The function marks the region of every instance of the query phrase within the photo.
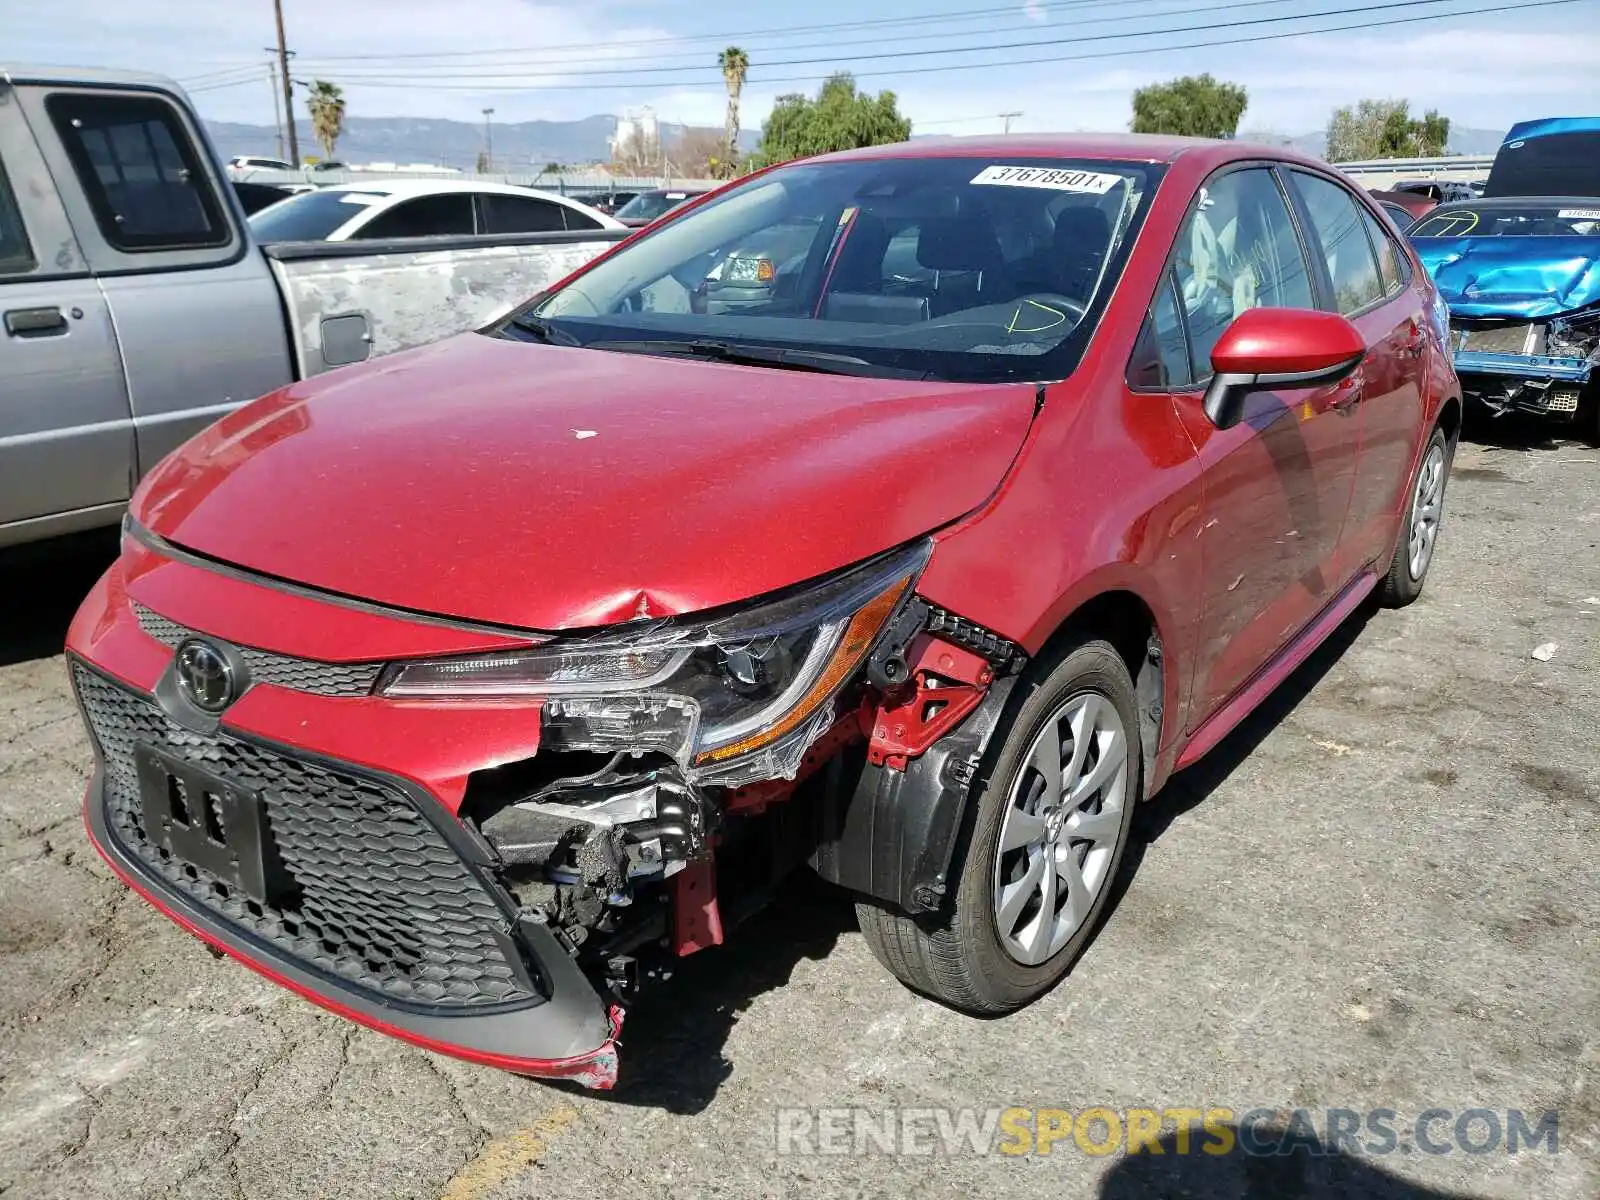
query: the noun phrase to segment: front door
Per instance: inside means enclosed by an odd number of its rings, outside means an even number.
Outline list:
[[[96,281],[90,277],[29,131],[14,104],[0,103],[0,382],[0,543],[19,537],[20,522],[116,505],[128,500],[134,457],[134,434],[124,376],[107,303]],[[0,101],[7,86],[0,82]]]
[[[1288,200],[1275,173],[1266,166],[1227,170],[1208,181],[1178,237],[1172,281],[1188,345],[1192,384],[1174,392],[1174,404],[1195,445],[1203,469],[1204,515],[1201,523],[1203,624],[1189,711],[1191,729],[1216,710],[1335,597],[1345,581],[1339,565],[1341,541],[1361,447],[1360,374],[1337,385],[1305,390],[1258,392],[1248,399],[1244,421],[1221,432],[1206,419],[1201,404],[1212,348],[1234,318],[1251,307],[1316,308],[1316,288]]]

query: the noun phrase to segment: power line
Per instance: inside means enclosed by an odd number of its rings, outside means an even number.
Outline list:
[[[985,63],[960,63],[851,72],[861,79],[981,70],[1010,69],[1024,65],[1083,61],[1282,40],[1298,37],[1445,20],[1454,18],[1569,5],[1581,0],[1523,0],[1519,3],[1360,21],[1356,23],[1170,44],[1097,51],[1080,54],[1052,54]],[[723,90],[720,82],[635,81],[598,84],[472,84],[428,83],[431,91],[504,92],[570,91],[659,89],[664,86]],[[1390,3],[1283,18],[1096,36],[1083,41],[1129,40],[1168,36],[1198,29],[1229,28],[1293,19],[1302,20],[1326,16],[1345,16],[1397,8],[1413,9],[1424,4],[1453,3],[1459,0],[1402,0]],[[397,78],[391,83],[376,78],[356,81],[363,87],[418,89],[415,78]],[[818,73],[756,80],[767,85],[816,82]],[[1006,46],[975,47],[970,50],[1050,46],[1080,39],[1052,39]],[[823,60],[835,65],[854,60]],[[880,55],[867,58],[900,57],[895,55]],[[800,62],[767,65],[805,65]]]
[[[908,25],[920,26],[948,19],[1012,14],[1018,11],[1015,3],[1002,6],[919,14],[911,17],[875,18],[846,22],[817,23],[752,30],[611,40],[599,44],[592,42],[546,43],[540,45],[479,50],[412,52],[389,54],[364,54],[318,57],[319,62],[389,61],[468,57],[553,51],[591,50],[601,47],[652,45],[699,42],[730,42],[757,37]],[[1142,3],[1150,0],[1058,0],[1051,11],[1063,11],[1117,4]]]
[[[643,60],[633,60],[616,67],[589,70],[524,70],[525,66],[550,66],[549,62],[477,64],[457,68],[438,64],[404,68],[406,78],[450,80],[455,79],[495,78],[510,75],[528,79],[547,78],[595,77],[640,74],[703,73],[709,69],[703,55],[699,63],[682,66],[658,66]],[[1191,6],[1075,20],[1074,28],[1189,14],[1201,11]],[[881,55],[857,55],[851,59],[960,53],[989,48],[956,46],[916,51],[886,52]],[[393,79],[397,70],[372,67],[340,70],[340,77],[354,82],[363,78]],[[951,30],[896,36],[896,43],[957,38],[969,35]],[[1233,11],[1282,5],[1292,0],[1247,0],[1220,6]],[[810,65],[835,59],[781,59],[759,64],[766,66]],[[837,46],[837,38],[825,41],[785,45],[785,51]],[[1267,19],[1287,21],[1320,15],[1300,13]],[[1150,30],[1103,36],[1141,36],[1158,32],[1179,32]],[[1183,29],[1200,29],[1225,27],[1212,22]],[[1056,39],[1061,42],[1096,40],[1073,36]],[[1030,46],[1052,43],[1029,40],[1012,45]],[[1109,3],[1121,4],[1123,0],[1093,0],[1095,4]],[[1417,0],[1421,3],[1444,3],[1448,0]]]

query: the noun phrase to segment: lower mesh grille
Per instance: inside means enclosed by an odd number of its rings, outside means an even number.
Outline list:
[[[403,792],[368,778],[286,756],[221,734],[196,734],[173,723],[153,702],[75,664],[73,670],[81,703],[103,754],[106,824],[123,849],[148,872],[196,904],[286,953],[386,999],[429,1006],[467,1007],[529,999],[496,932],[506,923],[499,908],[457,853]],[[294,887],[283,907],[261,903],[155,844],[145,832],[134,750],[139,744],[178,759],[259,796],[271,840]]]

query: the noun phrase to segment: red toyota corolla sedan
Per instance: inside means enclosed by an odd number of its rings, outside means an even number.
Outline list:
[[[977,1014],[1026,1005],[1061,979],[1097,927],[1139,802],[1212,747],[1368,596],[1396,606],[1417,597],[1431,563],[1461,407],[1433,285],[1368,196],[1316,161],[1240,144],[1114,136],[920,142],[798,162],[745,179],[661,221],[490,329],[291,386],[233,414],[162,463],[133,498],[120,557],[86,600],[69,633],[70,673],[99,757],[85,806],[89,835],[121,878],[192,933],[320,1004],[401,1038],[486,1064],[611,1086],[621,1014],[655,961],[712,947],[784,872],[805,865],[857,895],[868,944],[910,987]]]

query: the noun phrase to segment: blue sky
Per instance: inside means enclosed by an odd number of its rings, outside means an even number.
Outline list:
[[[728,40],[744,46],[753,61],[742,108],[744,126],[756,129],[779,93],[811,89],[832,66],[854,69],[865,87],[893,89],[919,132],[972,133],[998,130],[1000,112],[1020,111],[1015,130],[1122,129],[1128,124],[1130,92],[1142,83],[1201,70],[1246,85],[1251,97],[1243,128],[1294,134],[1322,128],[1332,107],[1367,96],[1410,98],[1415,109],[1437,107],[1460,126],[1499,129],[1532,116],[1600,111],[1600,0],[1484,15],[1447,15],[1490,6],[1489,0],[1446,0],[1343,16],[1302,16],[1381,4],[1386,0],[1071,0],[879,0],[874,5],[822,0],[799,5],[768,0],[590,0],[586,4],[517,0],[283,0],[297,76],[328,78],[345,86],[351,115],[478,118],[481,108],[493,105],[497,122],[614,113],[648,105],[663,119],[720,125],[726,101],[714,54]],[[213,119],[272,123],[264,49],[275,40],[270,0],[63,0],[24,5],[13,0],[6,15],[4,50],[15,61],[133,67],[165,73],[190,83],[201,112]],[[1158,47],[1422,15],[1417,23],[1164,51]],[[1010,41],[1055,44],[960,54],[960,49]],[[1123,35],[1180,27],[1189,31],[1131,41]],[[979,69],[920,72],[920,68],[983,63]],[[872,21],[852,29],[793,29]],[[915,53],[896,60],[871,60],[884,52]],[[1301,16],[1226,30],[1220,22],[1262,22]]]

